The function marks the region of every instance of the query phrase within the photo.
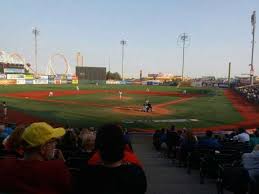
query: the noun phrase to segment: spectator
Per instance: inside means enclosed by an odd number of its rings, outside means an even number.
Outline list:
[[[128,149],[128,150],[133,152],[133,148],[131,142],[130,136],[127,129],[125,127],[123,130],[123,135],[126,146]]]
[[[2,103],[3,111],[3,115],[5,119],[7,116],[7,106],[6,102],[4,102]]]
[[[194,152],[193,151],[195,148],[197,143],[197,139],[193,134],[191,129],[187,129],[184,135],[184,137],[182,143],[180,145],[180,156],[177,157],[181,157],[177,159],[180,159],[178,160],[184,162],[184,164],[185,164],[187,157],[188,153]],[[179,153],[177,154],[179,155]]]
[[[55,150],[56,140],[65,134],[65,130],[62,128],[53,128],[45,122],[41,122],[39,123],[33,123],[24,130],[22,137],[24,148],[24,160],[10,159],[4,159],[0,160],[0,192],[9,193],[45,194],[48,193],[54,194],[69,193],[71,190],[71,184],[70,173],[63,161],[61,152]],[[57,160],[53,160],[55,157],[55,153],[57,153]]]
[[[102,164],[87,166],[82,171],[81,175],[79,179],[78,193],[90,193],[107,194],[105,193],[113,194],[117,193],[124,194],[141,194],[146,192],[146,187],[147,187],[145,174],[143,170],[138,166],[134,164],[124,161],[124,155],[125,143],[123,138],[123,134],[120,126],[111,124],[109,124],[102,127],[97,133],[96,142],[96,146],[99,151],[102,160]],[[85,183],[89,183],[87,187],[85,187]]]
[[[167,152],[168,157],[172,157],[171,156],[172,151],[175,156],[175,153],[176,147],[179,143],[179,139],[180,139],[176,131],[175,132],[175,127],[176,126],[172,125],[170,130],[167,130],[166,138],[166,142],[168,150],[168,154]]]
[[[123,150],[124,148],[123,157],[123,162],[126,163],[131,163],[139,166],[142,167],[141,163],[140,162],[136,156],[132,151],[133,150],[129,150],[128,147],[125,143],[124,137],[123,139],[123,146],[124,144]],[[101,156],[100,150],[98,148],[99,142],[98,142],[100,138],[98,138],[98,133],[99,135],[102,133],[98,131],[97,134],[95,145],[95,146],[97,150],[91,158],[89,159],[88,164],[92,165],[96,165],[104,163],[103,162]],[[119,126],[110,124],[112,125],[110,126],[112,127],[116,126],[122,130],[123,129]],[[109,127],[110,125],[108,125],[104,127]],[[109,131],[108,128],[107,130]]]
[[[255,150],[250,153],[244,153],[242,157],[242,160],[244,167],[248,172],[251,179],[256,179],[254,178],[259,176],[259,145],[256,145],[254,149]]]
[[[66,132],[66,133],[61,140],[59,147],[62,151],[63,150],[67,152],[65,153],[74,152],[78,151],[78,138],[76,134],[73,129],[68,129]],[[67,156],[67,154],[65,154],[65,159]]]
[[[249,134],[247,134],[244,128],[239,128],[238,131],[238,135],[234,136],[234,138],[233,139],[243,143],[249,142],[250,141],[250,137]]]
[[[154,134],[153,135],[153,144],[156,150],[160,150],[161,146],[160,136],[161,134],[161,130],[156,130]]]
[[[19,158],[23,158],[24,154],[24,149],[22,145],[21,146],[22,140],[22,135],[25,129],[25,126],[19,126],[15,128],[15,129],[10,136],[9,136],[4,140],[3,144],[5,148],[8,152],[13,153]]]
[[[197,143],[197,139],[193,134],[191,129],[187,129],[184,135],[184,138],[182,144],[180,146],[182,147],[180,148],[188,152],[193,150],[195,147]]]
[[[84,133],[84,135],[80,137],[82,141],[80,149],[77,151],[72,152],[74,153],[67,154],[66,161],[67,166],[70,168],[80,169],[81,168],[86,165],[86,161],[88,161],[93,155],[95,151],[95,139],[96,137],[94,132],[90,132],[90,130],[88,133]]]
[[[183,135],[183,130],[178,130],[177,133],[179,137],[179,141],[177,146],[178,146],[182,143],[184,138]]]
[[[219,149],[221,146],[218,141],[217,139],[213,138],[213,132],[209,130],[208,131],[207,129],[205,138],[201,139],[199,142],[199,146],[213,149]]]
[[[254,133],[254,136],[250,137],[250,143],[252,147],[255,147],[258,143],[259,145],[259,129],[258,127]]]
[[[167,139],[167,135],[165,129],[166,128],[162,128],[160,132],[160,140],[161,144],[164,143],[166,143]]]
[[[84,153],[86,153],[91,154],[95,149],[95,141],[96,137],[95,133],[90,132],[88,133],[83,135],[82,138],[82,147],[81,151]]]
[[[7,125],[5,124],[1,124],[0,127],[0,139],[4,139],[10,135],[12,133],[13,129]]]

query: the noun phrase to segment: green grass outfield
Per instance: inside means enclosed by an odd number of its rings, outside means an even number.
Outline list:
[[[117,91],[114,93],[102,93],[79,95],[52,97],[48,99],[52,99],[66,101],[73,101],[79,104],[66,104],[51,102],[42,102],[33,100],[8,98],[0,97],[0,101],[6,101],[9,108],[25,112],[34,116],[39,117],[45,120],[64,124],[64,125],[68,124],[75,127],[81,127],[98,126],[104,123],[111,122],[118,122],[129,128],[154,128],[167,127],[172,124],[171,122],[157,123],[151,121],[155,119],[197,119],[197,122],[192,122],[188,121],[179,123],[179,122],[173,123],[178,127],[204,127],[217,126],[235,123],[243,120],[239,113],[235,111],[228,99],[223,94],[223,90],[218,89],[179,88],[168,86],[141,86],[119,85],[80,85],[80,90],[106,90]],[[112,106],[141,106],[147,97],[146,95],[132,94],[126,95],[131,99],[120,101],[116,100],[107,100],[106,98],[116,95],[118,90],[136,90],[145,91],[147,87],[152,91],[158,91],[165,92],[172,91],[181,92],[186,89],[188,93],[203,94],[203,96],[178,104],[168,106],[168,109],[172,111],[171,115],[152,116],[148,113],[143,116],[135,116],[112,112]],[[14,86],[0,86],[0,94],[30,91],[54,91],[54,95],[56,90],[75,90],[77,86],[71,85],[18,85]],[[148,96],[153,105],[179,99],[179,97],[165,96]],[[87,106],[87,105],[82,106],[78,103],[96,103],[104,105],[104,107]]]

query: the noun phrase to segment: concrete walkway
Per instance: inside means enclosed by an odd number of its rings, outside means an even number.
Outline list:
[[[163,157],[161,153],[157,152],[152,146],[152,136],[143,134],[135,134],[131,136],[132,140],[133,148],[138,157],[141,161],[144,167],[146,173],[148,184],[148,190],[147,194],[217,194],[215,180],[210,180],[206,179],[205,184],[201,185],[199,182],[199,174],[198,170],[192,170],[191,175],[187,174],[187,173],[185,168],[179,168],[174,165],[172,161],[168,159]]]

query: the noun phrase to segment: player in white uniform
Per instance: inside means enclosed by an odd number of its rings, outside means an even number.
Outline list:
[[[77,87],[76,85],[76,90],[79,91],[80,90],[78,85]]]
[[[122,98],[122,91],[119,91],[119,95],[121,101]]]

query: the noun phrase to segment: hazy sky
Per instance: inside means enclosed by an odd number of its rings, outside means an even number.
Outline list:
[[[125,61],[124,72],[126,76],[138,76],[141,68],[144,74],[161,72],[166,73],[181,74],[182,56],[182,50],[177,43],[178,35],[185,32],[191,35],[191,44],[186,50],[185,74],[192,77],[196,77],[204,75],[227,76],[228,62],[232,61],[232,73],[236,75],[243,73],[248,73],[251,54],[251,28],[250,17],[253,11],[257,9],[257,18],[259,18],[259,0],[126,0],[43,0],[0,0],[1,9],[0,18],[1,29],[0,34],[0,49],[10,52],[18,52],[34,65],[34,49],[32,27],[37,26],[40,31],[38,42],[39,46],[39,69],[44,73],[50,56],[55,53],[63,53],[69,61],[74,72],[76,61],[76,52],[80,51],[85,58],[85,66],[108,66],[110,56],[111,71],[121,72],[121,49],[120,40],[124,39],[128,41],[125,51]],[[254,62],[257,76],[259,73],[259,26],[257,29]],[[64,63],[58,58],[54,63],[56,71],[60,74],[64,69]]]

